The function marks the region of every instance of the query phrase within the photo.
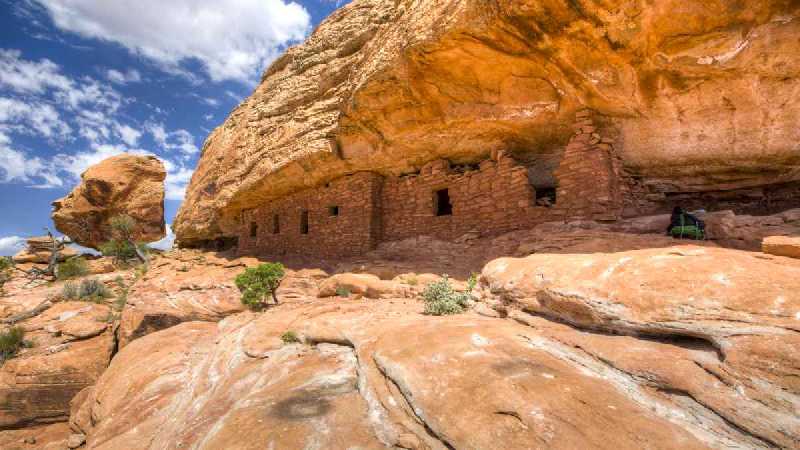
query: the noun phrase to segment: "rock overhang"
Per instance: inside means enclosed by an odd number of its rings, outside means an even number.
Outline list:
[[[798,33],[797,6],[787,2],[756,2],[744,6],[724,3],[660,1],[652,5],[635,3],[604,5],[550,1],[501,1],[490,4],[471,1],[423,2],[414,5],[376,0],[352,2],[323,22],[305,44],[290,49],[265,72],[261,86],[209,138],[175,226],[181,243],[234,235],[235,219],[241,211],[301,189],[322,184],[345,174],[368,170],[386,175],[414,171],[433,159],[446,158],[458,162],[476,162],[498,149],[523,154],[558,154],[572,133],[570,126],[576,110],[588,107],[607,117],[607,126],[615,130],[619,150],[627,168],[660,190],[675,192],[731,189],[800,179],[796,121],[800,113],[788,100],[797,97],[799,65],[789,57],[798,44],[790,38]],[[767,111],[777,99],[784,99],[780,108]]]

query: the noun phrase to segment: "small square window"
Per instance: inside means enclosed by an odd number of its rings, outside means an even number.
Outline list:
[[[329,216],[334,217],[340,216],[339,215],[339,207],[337,206],[332,206],[328,207]]]

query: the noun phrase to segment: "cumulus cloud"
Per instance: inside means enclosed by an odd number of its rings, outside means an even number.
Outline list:
[[[145,128],[151,135],[156,143],[165,150],[170,151],[177,150],[186,158],[198,153],[199,149],[195,144],[194,136],[188,131],[184,129],[179,129],[168,133],[162,123],[146,123]]]
[[[170,224],[166,224],[166,236],[162,239],[158,241],[148,244],[148,246],[155,249],[164,251],[168,251],[172,249],[174,245],[175,235]]]
[[[287,44],[302,39],[310,29],[311,16],[300,4],[283,0],[174,0],[167,2],[160,0],[138,0],[133,8],[128,2],[100,0],[32,0],[44,7],[57,27],[87,37],[119,43],[134,53],[150,59],[168,71],[183,72],[182,64],[192,60],[199,61],[213,81],[228,80],[251,81]]]
[[[30,134],[34,131],[46,138],[57,136],[65,136],[72,131],[70,126],[62,120],[56,109],[49,104],[38,101],[24,101],[16,99],[0,97],[0,126],[25,134]]]
[[[17,50],[8,50],[0,49],[0,87],[19,93],[41,93],[50,88],[61,89],[67,89],[71,83],[69,79],[61,74],[59,66],[46,58],[39,61],[26,61],[21,58],[21,52]]]
[[[118,84],[122,84],[137,83],[142,80],[141,73],[134,69],[131,69],[126,72],[122,72],[114,69],[109,69],[106,73],[106,78],[113,83]]]
[[[12,256],[21,250],[26,244],[26,239],[19,236],[8,236],[4,237],[0,237],[0,256]]]
[[[0,183],[7,183],[16,181],[27,182],[33,182],[34,179],[38,179],[39,183],[32,186],[40,188],[62,186],[63,182],[60,178],[47,163],[40,158],[36,157],[30,157],[25,153],[11,147],[11,139],[0,131]]]

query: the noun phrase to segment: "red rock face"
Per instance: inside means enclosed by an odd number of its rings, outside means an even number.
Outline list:
[[[261,86],[208,139],[175,226],[179,241],[187,244],[239,234],[241,213],[303,189],[318,187],[345,174],[368,170],[387,177],[416,172],[429,162],[444,158],[454,163],[477,163],[496,151],[508,151],[524,161],[533,185],[553,175],[574,135],[575,111],[594,110],[615,154],[620,176],[627,174],[635,183],[628,191],[638,194],[630,213],[662,207],[675,201],[690,202],[702,192],[745,198],[778,196],[790,204],[798,196],[798,73],[798,3],[762,0],[746,2],[683,0],[583,2],[532,0],[490,2],[469,0],[421,1],[408,4],[385,0],[357,0],[335,13],[302,45],[290,49],[265,72]],[[563,167],[585,185],[594,186],[576,162]],[[795,183],[790,190],[771,193],[776,183]],[[615,201],[602,195],[587,191],[597,203]]]
[[[722,249],[689,246],[606,254],[536,255],[523,259],[498,259],[483,269],[477,312],[447,317],[424,316],[419,300],[399,298],[386,289],[381,301],[339,297],[312,300],[313,289],[262,314],[240,313],[215,324],[188,322],[139,338],[125,347],[94,387],[83,394],[72,415],[73,428],[86,434],[89,448],[148,448],[154,441],[165,446],[195,446],[199,448],[303,448],[312,444],[324,448],[531,448],[532,442],[543,448],[567,449],[714,448],[724,446],[751,448],[796,447],[798,442],[796,333],[798,304],[794,295],[800,267],[789,260]],[[327,297],[334,285],[371,288],[381,281],[374,277],[339,274],[321,283],[319,295]],[[303,343],[283,343],[281,335],[292,330]],[[408,276],[391,282],[411,293]]]
[[[109,222],[111,218],[123,214],[128,215],[135,220],[134,238],[138,241],[151,242],[161,239],[165,234],[165,227],[163,207],[164,199],[164,181],[166,173],[162,163],[157,158],[124,154],[109,158],[88,169],[82,175],[82,181],[68,196],[54,202],[52,217],[57,229],[79,244],[87,247],[96,248],[112,238]]]

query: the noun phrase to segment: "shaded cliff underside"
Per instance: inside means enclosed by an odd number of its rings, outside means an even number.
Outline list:
[[[531,167],[531,174],[551,168],[572,134],[571,124],[576,110],[589,107],[608,119],[605,127],[627,172],[656,195],[750,188],[800,180],[800,101],[800,79],[798,2],[761,0],[752,2],[658,0],[653,2],[568,0],[422,1],[357,0],[333,14],[301,45],[290,49],[265,72],[261,85],[209,138],[174,226],[181,244],[233,235],[241,212],[271,199],[360,170],[372,170],[385,175],[410,173],[436,157],[471,163],[486,158],[494,150],[509,150]]]

